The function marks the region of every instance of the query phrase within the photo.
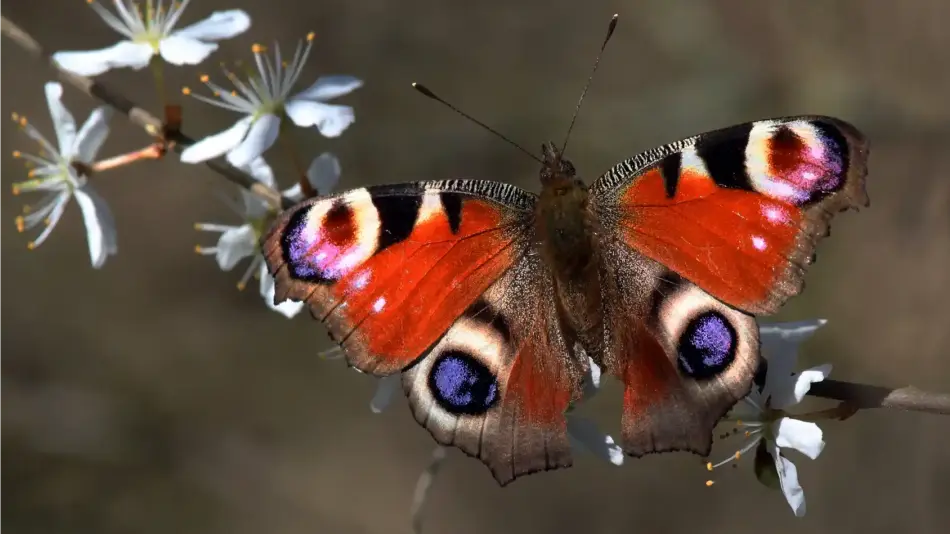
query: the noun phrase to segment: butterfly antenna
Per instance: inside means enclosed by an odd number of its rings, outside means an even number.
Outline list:
[[[574,126],[580,109],[590,85],[599,65],[601,58],[606,46],[613,34],[620,14],[614,14],[610,22],[604,39],[596,58],[590,75],[585,85],[577,104],[560,152],[563,156],[572,130]]]
[[[458,114],[483,128],[527,155],[539,163],[543,164],[542,160],[537,156],[494,129],[457,108],[440,97],[426,87],[413,81],[412,87],[422,94],[444,105]]]

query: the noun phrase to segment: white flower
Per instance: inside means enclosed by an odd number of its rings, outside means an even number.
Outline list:
[[[94,110],[78,132],[74,118],[61,102],[63,89],[60,83],[50,82],[45,85],[45,92],[57,139],[55,146],[24,118],[14,112],[13,117],[26,134],[42,146],[38,156],[15,151],[13,157],[25,159],[33,167],[29,174],[31,179],[13,185],[13,193],[42,191],[47,194],[37,205],[24,207],[25,215],[16,218],[17,229],[22,232],[43,223],[46,228],[27,246],[32,249],[42,244],[50,234],[64,213],[70,199],[75,198],[84,219],[92,267],[101,268],[108,256],[117,253],[116,232],[114,218],[106,203],[92,188],[81,170],[94,160],[109,132],[108,122],[112,112],[111,108],[101,107]]]
[[[274,61],[264,55],[265,49],[260,44],[252,47],[258,72],[243,82],[232,72],[225,69],[225,74],[237,90],[229,91],[212,82],[206,74],[200,78],[219,100],[196,94],[192,95],[207,103],[246,115],[227,130],[205,138],[188,147],[182,152],[181,161],[188,163],[199,163],[227,153],[227,159],[232,165],[240,167],[260,156],[274,144],[280,132],[282,118],[286,115],[295,124],[302,127],[315,126],[325,137],[338,137],[354,120],[353,107],[327,104],[323,101],[344,95],[360,87],[363,82],[351,76],[338,75],[321,77],[310,87],[291,96],[291,92],[300,75],[311,48],[314,34],[310,32],[306,39],[306,45],[298,44],[295,54],[289,64],[282,59],[279,46],[275,46]],[[184,88],[185,94],[192,94],[189,88]]]
[[[93,8],[108,25],[127,38],[110,47],[91,51],[68,51],[54,53],[53,58],[64,69],[83,76],[96,76],[113,68],[124,67],[143,69],[156,54],[174,65],[193,65],[199,63],[219,47],[214,42],[233,37],[246,31],[250,25],[250,19],[246,12],[237,10],[215,12],[206,19],[176,31],[173,29],[191,0],[171,1],[166,9],[163,0],[146,0],[144,14],[139,3],[114,0],[116,15],[111,12],[97,2],[92,0],[90,4]]]
[[[600,431],[595,422],[584,417],[572,413],[575,406],[570,406],[566,412],[568,438],[574,451],[582,450],[592,454],[603,460],[615,465],[622,465],[624,461],[624,455],[622,450],[611,436]],[[401,373],[379,378],[376,390],[370,404],[370,409],[375,413],[381,413],[390,403],[395,392],[400,387]],[[594,361],[589,359],[589,370],[584,382],[582,402],[588,400],[596,394],[600,387],[601,369]]]
[[[195,247],[198,253],[204,255],[214,255],[220,268],[225,271],[233,269],[238,262],[245,258],[252,258],[245,272],[237,284],[242,291],[252,276],[256,274],[260,281],[260,293],[267,306],[290,319],[298,314],[305,304],[289,300],[275,304],[274,278],[269,273],[260,250],[259,240],[274,213],[264,200],[246,191],[241,190],[243,205],[240,209],[244,224],[238,226],[204,223],[195,224],[197,230],[221,233],[215,247]],[[325,153],[313,160],[308,173],[310,184],[321,194],[327,194],[339,179],[340,167],[338,160],[331,154]],[[276,187],[276,181],[272,170],[262,158],[257,158],[241,169],[269,187]],[[282,195],[298,201],[302,197],[299,192],[300,185],[284,190]]]
[[[798,346],[826,323],[825,319],[761,326],[760,333],[763,353],[767,355],[768,365],[764,385],[754,388],[733,410],[727,419],[745,429],[743,443],[737,452],[722,462],[706,465],[710,470],[727,464],[739,458],[755,448],[757,464],[768,460],[771,464],[757,465],[757,470],[767,467],[768,472],[758,473],[761,479],[769,473],[773,464],[780,487],[796,516],[803,516],[806,510],[804,494],[794,464],[784,456],[783,449],[794,449],[815,460],[824,449],[823,432],[817,424],[790,417],[786,410],[802,401],[813,383],[823,381],[833,368],[828,364],[815,367],[796,373]]]

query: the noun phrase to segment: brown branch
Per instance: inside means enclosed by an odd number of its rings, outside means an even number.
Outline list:
[[[856,409],[887,408],[910,411],[915,411],[946,415],[950,415],[950,394],[937,393],[924,391],[911,386],[893,389],[884,387],[827,379],[812,384],[808,394],[813,396],[842,401],[847,403]]]
[[[855,409],[886,408],[950,415],[950,394],[923,391],[913,387],[891,388],[833,380],[826,380],[812,385],[809,395],[846,402]],[[160,138],[164,135],[170,136],[174,149],[178,152],[195,141],[180,132],[163,132],[164,124],[158,119],[120,94],[114,92],[94,80],[67,72],[59,67],[36,40],[5,17],[0,17],[2,21],[2,33],[15,42],[32,55],[48,62],[56,69],[62,79],[87,94],[121,111],[135,124],[143,128],[151,135]],[[265,186],[247,175],[228,165],[209,160],[206,165],[227,180],[260,196],[273,206],[285,209],[295,204],[275,190]],[[433,472],[438,469],[441,459],[437,453],[430,468]]]
[[[152,137],[163,139],[173,151],[180,152],[196,141],[174,128],[167,132],[162,121],[122,95],[111,90],[102,84],[90,78],[79,76],[62,69],[33,37],[4,16],[0,16],[2,34],[13,41],[35,58],[48,62],[58,73],[62,80],[91,97],[97,99],[124,114],[134,124],[142,128]],[[246,174],[227,164],[216,161],[206,161],[206,166],[229,181],[259,196],[275,208],[286,209],[295,204],[292,200],[282,197],[278,191],[263,184]]]

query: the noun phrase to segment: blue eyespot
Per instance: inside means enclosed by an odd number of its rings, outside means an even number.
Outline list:
[[[431,394],[439,405],[448,412],[457,415],[479,415],[488,411],[497,401],[499,396],[497,379],[488,368],[474,357],[461,351],[449,351],[440,355],[432,367],[428,377],[428,384]]]
[[[678,345],[678,363],[681,370],[690,377],[700,380],[713,378],[727,369],[734,360],[736,355],[737,333],[726,317],[716,311],[708,311],[692,319],[680,338]]]

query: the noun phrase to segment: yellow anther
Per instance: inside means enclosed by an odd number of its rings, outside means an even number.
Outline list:
[[[15,112],[13,112],[12,115],[12,120],[18,122],[20,118],[19,114]]]
[[[246,283],[243,281],[239,282],[236,284],[238,290],[241,291],[245,290],[246,286]]]
[[[186,86],[183,86],[181,92],[182,90],[182,94],[186,95],[190,95],[191,93],[192,92],[190,88]]]
[[[714,481],[712,480],[707,480],[705,484],[708,487],[710,487],[714,485]]]
[[[35,169],[33,169],[28,172],[28,177],[30,178],[34,178],[37,172],[37,170]]]
[[[48,217],[43,219],[43,222],[45,226],[48,226],[52,223],[51,218]]]
[[[25,127],[28,123],[26,117],[21,117],[19,120],[19,124],[21,127]]]
[[[749,437],[751,436],[751,432],[749,431],[745,431],[744,434],[745,437]]]
[[[31,206],[29,205],[24,205],[22,209],[23,213],[25,214],[29,214],[32,210]]]
[[[743,422],[741,420],[737,420],[736,425],[739,426],[743,426]]]
[[[741,456],[741,451],[737,451],[734,456],[735,460],[739,460]]]
[[[306,38],[308,42],[314,40],[315,36],[315,32],[309,32],[306,37]]]
[[[199,79],[203,83],[208,83],[210,79],[208,74],[202,74]]]
[[[232,90],[230,94],[235,97],[239,95],[238,94],[236,90]]]
[[[707,462],[706,467],[708,471],[713,471],[713,466],[712,462]]]
[[[19,195],[21,191],[19,186],[15,185],[13,185],[12,188],[12,194],[15,195]]]
[[[27,248],[28,250],[32,250],[36,248],[36,246],[35,242],[32,241],[27,243]]]
[[[220,97],[220,93],[219,91],[215,91],[211,94],[215,97]]]
[[[195,245],[194,249],[195,253],[200,254],[202,254],[203,250],[203,247],[199,245]]]
[[[256,43],[252,45],[251,49],[253,54],[258,54],[262,53],[266,51],[266,47],[262,45]]]
[[[12,154],[13,158],[19,158],[23,155],[22,154],[20,151],[16,150],[14,150]]]
[[[285,60],[281,62],[281,63],[284,68],[288,68],[289,67],[289,63]]]
[[[88,4],[90,4],[94,3],[95,0],[86,0],[87,5]]]
[[[25,221],[23,217],[18,215],[15,219],[15,224],[18,232],[23,232],[25,228]]]

